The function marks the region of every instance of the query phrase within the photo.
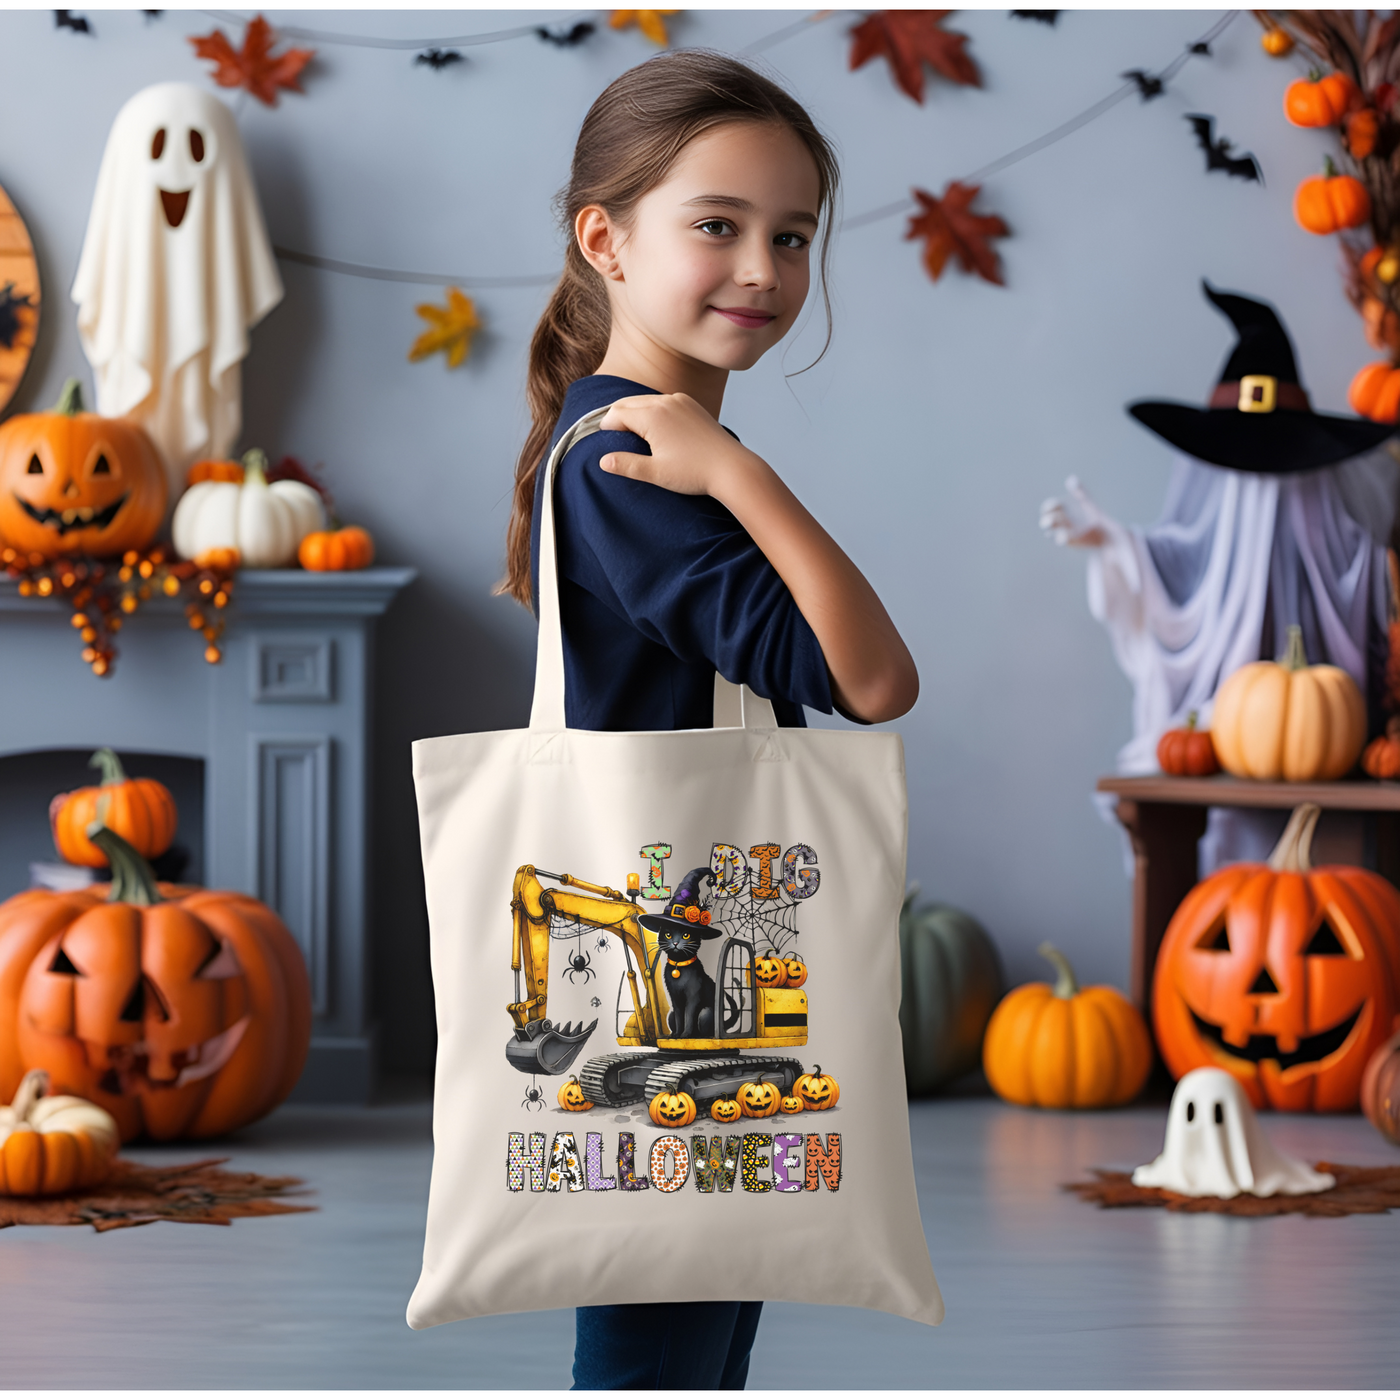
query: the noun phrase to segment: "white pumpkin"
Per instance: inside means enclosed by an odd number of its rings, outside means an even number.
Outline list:
[[[176,551],[185,559],[194,559],[211,548],[237,548],[243,568],[279,568],[294,563],[300,543],[307,534],[326,528],[327,518],[320,495],[311,486],[292,480],[269,483],[266,478],[267,457],[256,448],[244,455],[244,483],[210,481],[193,484],[180,499],[172,519],[172,535]]]

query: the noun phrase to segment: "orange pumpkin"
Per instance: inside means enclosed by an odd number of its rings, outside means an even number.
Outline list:
[[[1287,56],[1294,48],[1295,42],[1287,32],[1278,27],[1268,27],[1261,37],[1261,46],[1270,57],[1281,58]]]
[[[725,1123],[737,1121],[741,1116],[742,1112],[738,1099],[717,1099],[710,1105],[710,1117],[716,1121]]]
[[[1368,1119],[1377,1130],[1390,1141],[1400,1147],[1400,1031],[1396,1032],[1372,1054],[1363,1074],[1360,1095],[1361,1106]]]
[[[652,1122],[661,1127],[670,1128],[682,1127],[694,1122],[697,1112],[695,1100],[686,1092],[662,1091],[653,1097],[649,1106],[649,1115]]]
[[[46,1069],[56,1090],[92,1101],[115,1118],[124,1141],[145,1133],[156,1140],[221,1136],[267,1113],[285,1098],[300,1077],[310,1041],[311,1001],[307,976],[297,944],[273,911],[245,894],[158,886],[146,862],[121,838],[95,824],[88,832],[112,865],[113,883],[64,893],[29,889],[0,905],[0,1099],[11,1097],[27,1069]]]
[[[188,486],[192,486],[205,482],[224,482],[242,485],[245,479],[244,468],[240,462],[228,460],[201,460],[193,464],[188,470],[186,480]]]
[[[156,448],[142,429],[124,419],[110,419],[82,411],[80,382],[72,378],[52,412],[16,415],[0,427],[0,539],[11,547],[48,558],[76,554],[107,556],[145,547],[154,539],[163,519],[167,497],[166,475]]]
[[[1344,124],[1344,143],[1349,154],[1356,160],[1366,159],[1375,151],[1380,127],[1380,115],[1374,108],[1365,107],[1346,116]]]
[[[784,959],[785,985],[790,988],[798,988],[804,985],[808,976],[808,968],[799,958],[792,956]]]
[[[1295,220],[1306,230],[1317,235],[1327,235],[1365,224],[1370,217],[1371,203],[1365,186],[1353,176],[1337,173],[1328,157],[1325,175],[1308,177],[1298,186],[1294,201]]]
[[[1362,297],[1361,310],[1365,339],[1373,349],[1395,352],[1400,349],[1400,317],[1384,300],[1366,291]],[[1368,366],[1353,379],[1352,394],[1366,389],[1366,381],[1362,376]],[[1387,253],[1384,265],[1387,272],[1393,267],[1400,276],[1400,259],[1393,259],[1393,255]],[[1379,369],[1390,370],[1393,365],[1382,363]]]
[[[298,550],[298,558],[303,568],[312,571],[345,571],[361,569],[372,563],[374,558],[374,547],[371,535],[361,527],[352,526],[332,531],[313,531],[303,538]]]
[[[1325,76],[1315,74],[1307,78],[1297,80],[1289,85],[1284,94],[1284,111],[1289,122],[1299,127],[1326,127],[1336,124],[1361,97],[1355,82],[1343,74],[1334,72]]]
[[[794,1091],[802,1100],[806,1110],[821,1111],[834,1107],[840,1096],[839,1084],[830,1076],[822,1073],[820,1065],[815,1065],[813,1073],[799,1076],[794,1085]]]
[[[771,1083],[760,1081],[744,1083],[740,1088],[737,1097],[742,1115],[751,1118],[765,1118],[773,1116],[778,1112],[782,1096],[777,1086]]]
[[[1349,404],[1355,412],[1374,421],[1390,423],[1395,422],[1400,413],[1400,368],[1387,361],[1376,361],[1362,367],[1353,378],[1348,393]]]
[[[559,1106],[566,1111],[572,1112],[587,1111],[595,1106],[587,1098],[577,1078],[572,1076],[558,1091],[557,1099]]]
[[[1174,1077],[1205,1066],[1224,1068],[1240,1081],[1255,1106],[1292,1111],[1348,1111],[1357,1107],[1362,1076],[1369,1057],[1389,1034],[1400,1003],[1400,892],[1374,872],[1346,866],[1310,868],[1309,850],[1319,808],[1309,803],[1296,809],[1268,864],[1246,863],[1227,865],[1196,886],[1177,909],[1162,943],[1155,971],[1152,1010],[1158,1045]]]
[[[1190,711],[1185,728],[1168,730],[1162,735],[1157,748],[1158,763],[1164,773],[1180,776],[1208,776],[1221,771],[1210,732],[1196,729],[1197,713]]]
[[[97,1105],[69,1096],[45,1096],[49,1077],[40,1069],[25,1074],[11,1107],[0,1109],[0,1195],[23,1196],[63,1194],[97,1184],[109,1175],[120,1143],[116,1121]]]
[[[783,1114],[790,1114],[800,1112],[805,1109],[805,1104],[800,1095],[794,1094],[783,1096],[780,1101],[780,1109]]]
[[[1389,780],[1400,777],[1400,717],[1393,717],[1388,721],[1386,734],[1375,739],[1367,746],[1362,756],[1362,768],[1371,777],[1382,780]]]
[[[783,960],[774,954],[769,954],[755,959],[752,964],[753,981],[759,986],[776,988],[786,985],[786,970]]]
[[[101,769],[102,785],[55,796],[50,806],[50,818],[56,850],[69,864],[97,868],[107,865],[107,855],[85,835],[89,825],[101,815],[103,824],[130,844],[143,858],[152,859],[167,851],[177,830],[178,815],[174,798],[165,786],[152,778],[128,779],[115,752],[105,746],[92,755],[88,766]]]

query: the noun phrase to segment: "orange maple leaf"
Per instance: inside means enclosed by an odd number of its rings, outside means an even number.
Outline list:
[[[925,63],[953,83],[981,87],[981,77],[977,66],[964,50],[968,40],[966,35],[942,29],[941,21],[952,12],[948,10],[885,10],[874,13],[850,30],[853,40],[849,68],[855,70],[874,58],[883,57],[888,61],[898,86],[918,103],[923,101]]]
[[[647,38],[659,46],[664,47],[670,43],[663,17],[672,16],[681,12],[675,9],[645,9],[635,10],[618,9],[610,12],[610,28],[621,29],[635,24]]]
[[[209,35],[190,38],[197,57],[215,62],[214,81],[224,87],[243,87],[267,106],[277,106],[279,88],[302,92],[298,76],[316,53],[312,50],[291,48],[274,57],[271,52],[275,39],[271,26],[260,14],[247,24],[242,50],[235,50],[221,30],[216,29]]]
[[[911,217],[905,239],[925,238],[923,262],[931,278],[936,281],[942,275],[950,255],[955,255],[962,269],[997,285],[1004,285],[998,256],[988,240],[1010,236],[1009,227],[999,216],[974,214],[970,208],[980,192],[980,186],[970,186],[954,181],[949,183],[940,200],[918,188],[912,191],[923,212]]]

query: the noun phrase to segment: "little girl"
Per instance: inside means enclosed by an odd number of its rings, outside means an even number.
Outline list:
[[[611,404],[600,431],[575,444],[557,468],[554,490],[568,726],[598,731],[710,728],[715,671],[771,700],[780,724],[804,726],[803,705],[868,723],[897,718],[914,705],[919,681],[911,656],[869,583],[766,463],[717,422],[728,374],[751,367],[793,327],[809,291],[814,242],[823,274],[839,170],[831,149],[801,105],[774,83],[729,57],[692,49],[660,56],[621,76],[597,99],[583,123],[560,208],[570,235],[564,273],[532,338],[527,395],[534,422],[517,464],[504,591],[530,606],[538,576],[540,468],[555,440],[588,411]],[[581,1307],[577,1321],[575,1389],[743,1389],[761,1302]]]

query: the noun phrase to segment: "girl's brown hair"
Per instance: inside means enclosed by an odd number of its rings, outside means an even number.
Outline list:
[[[536,477],[571,383],[594,372],[606,354],[610,332],[610,307],[603,278],[585,260],[573,232],[577,215],[590,204],[602,207],[614,221],[625,225],[640,199],[663,181],[686,144],[713,128],[737,122],[771,123],[788,127],[807,147],[816,163],[820,190],[820,272],[829,343],[832,322],[826,280],[831,218],[839,177],[835,153],[803,107],[780,86],[732,57],[702,49],[661,54],[620,76],[598,97],[584,120],[573,157],[569,182],[554,201],[567,241],[564,270],[531,340],[526,396],[533,424],[517,461],[512,511],[507,538],[507,575],[497,589],[530,607],[532,599],[530,548]]]

